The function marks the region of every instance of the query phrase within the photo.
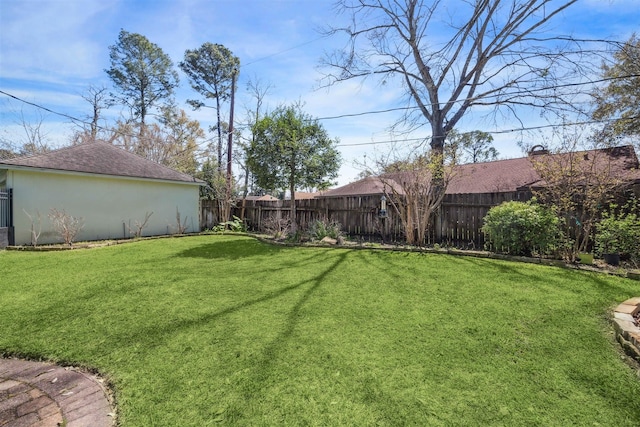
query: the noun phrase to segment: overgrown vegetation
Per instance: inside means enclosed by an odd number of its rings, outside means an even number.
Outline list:
[[[283,218],[279,216],[272,215],[263,222],[262,227],[265,232],[266,233],[274,238],[274,239],[279,240],[285,239],[291,232],[291,221],[287,218]]]
[[[330,221],[326,219],[316,220],[309,224],[308,229],[308,233],[312,240],[320,241],[326,237],[337,240],[343,236],[341,224],[335,221]]]
[[[279,247],[236,235],[209,235],[172,239],[146,240],[85,251],[37,252],[1,251],[2,279],[0,295],[0,355],[19,355],[90,367],[99,371],[114,388],[120,427],[142,426],[269,425],[409,425],[520,426],[597,425],[636,426],[640,415],[640,383],[635,372],[621,359],[618,346],[609,335],[608,310],[637,292],[637,282],[621,278],[535,265],[444,255],[338,249]]]

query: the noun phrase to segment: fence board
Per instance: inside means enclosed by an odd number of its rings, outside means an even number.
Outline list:
[[[388,217],[383,222],[379,217],[380,195],[368,195],[296,200],[296,206],[298,225],[304,227],[316,220],[326,220],[340,223],[343,231],[350,236],[362,239],[383,239],[387,241],[403,242],[404,232],[401,221],[396,212],[388,205]],[[435,218],[424,243],[429,244],[437,243],[455,247],[481,249],[484,244],[484,235],[481,231],[484,216],[488,213],[489,209],[505,201],[516,200],[528,200],[531,195],[524,192],[507,192],[503,193],[468,194],[447,194]],[[262,231],[265,223],[269,218],[288,219],[290,215],[290,200],[278,200],[276,201],[247,201],[244,210],[244,220],[250,230]],[[201,228],[210,228],[220,222],[216,201],[203,200],[201,205],[203,222]],[[240,201],[232,210],[233,215],[241,217],[242,210]]]

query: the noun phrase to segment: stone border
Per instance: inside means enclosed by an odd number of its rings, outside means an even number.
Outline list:
[[[621,345],[626,354],[640,362],[640,328],[636,323],[634,317],[640,310],[640,297],[636,297],[627,300],[615,308],[613,315],[614,325],[616,333],[616,339]]]

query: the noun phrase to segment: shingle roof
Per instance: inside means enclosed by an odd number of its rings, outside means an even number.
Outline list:
[[[392,191],[388,187],[392,184],[400,191],[400,187],[393,180],[384,180],[376,176],[369,176],[360,180],[322,193],[319,197],[331,197],[358,196],[362,196],[388,193]],[[387,188],[385,189],[385,183]]]
[[[278,200],[277,198],[271,195],[267,194],[267,195],[258,196],[254,195],[249,195],[244,198],[248,201],[274,201]],[[241,200],[241,199],[242,198],[238,199]]]
[[[584,165],[593,165],[592,161],[587,160],[596,158],[602,164],[612,168],[617,177],[628,182],[635,182],[640,183],[640,171],[638,167],[638,159],[632,145],[612,148],[574,152],[567,154],[547,154],[521,158],[503,160],[481,163],[459,165],[454,168],[451,180],[446,190],[446,194],[455,194],[513,192],[520,189],[545,185],[535,168],[532,161],[559,161],[564,156],[576,156],[577,160],[584,159]],[[383,194],[385,185],[397,185],[396,191],[401,194],[400,186],[394,180],[397,174],[387,174],[385,178],[370,176],[363,179],[326,192],[320,197],[339,197],[346,196]],[[580,166],[581,161],[575,161],[574,165]],[[411,172],[403,172],[403,176]]]
[[[517,158],[490,162],[466,164],[455,167],[453,175],[446,191],[446,194],[514,192],[519,188],[524,187],[540,179],[539,175],[535,170],[529,158]]]
[[[0,161],[0,165],[27,167],[41,169],[88,173],[93,174],[185,182],[201,184],[200,180],[134,154],[108,143],[101,141],[67,147],[40,155],[14,158]]]

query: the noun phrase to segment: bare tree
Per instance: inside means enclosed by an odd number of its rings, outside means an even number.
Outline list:
[[[188,217],[185,217],[183,221],[181,221],[181,215],[179,210],[177,206],[176,209],[176,233],[179,234],[184,234],[188,228],[187,223]]]
[[[132,227],[129,223],[128,227],[130,234],[134,235],[135,238],[140,238],[142,235],[144,229],[148,226],[148,222],[153,213],[154,212],[147,212],[146,211],[144,220],[141,222],[137,220],[134,221],[134,227]]]
[[[23,208],[23,212],[28,216],[31,224],[30,232],[31,236],[31,242],[34,247],[36,246],[42,230],[42,226],[41,215],[37,209],[35,216],[30,214],[25,210]]]
[[[248,193],[251,173],[248,164],[248,151],[251,145],[255,143],[256,135],[253,128],[257,122],[261,119],[263,108],[264,99],[272,88],[272,84],[264,84],[258,79],[247,82],[247,89],[251,96],[255,104],[247,108],[248,126],[250,131],[249,142],[240,141],[237,145],[240,147],[241,159],[238,163],[243,172],[244,178],[244,182],[242,194],[242,208],[240,218],[244,220],[246,201],[246,197]]]
[[[31,156],[45,153],[51,150],[47,134],[43,127],[46,116],[38,110],[33,120],[29,120],[25,115],[23,109],[19,113],[19,121],[18,121],[24,132],[24,138],[20,144],[19,154],[23,156]]]
[[[111,96],[105,86],[98,86],[90,85],[85,92],[80,96],[91,105],[91,114],[87,115],[88,123],[82,122],[80,126],[80,130],[76,131],[72,137],[72,144],[78,144],[90,142],[95,142],[98,138],[99,133],[101,129],[100,123],[102,110],[109,108],[114,105],[115,101]]]
[[[423,245],[427,240],[427,234],[431,227],[436,210],[443,200],[444,192],[437,190],[433,187],[442,185],[446,188],[453,175],[453,164],[443,167],[443,163],[447,163],[438,152],[432,151],[422,154],[413,154],[401,160],[396,160],[386,165],[382,165],[383,169],[389,171],[378,176],[384,185],[388,201],[401,220],[405,233],[406,243],[412,245]]]
[[[329,70],[322,84],[329,85],[346,80],[376,76],[384,83],[397,77],[403,84],[409,107],[402,122],[414,128],[428,123],[431,129],[430,145],[435,152],[443,153],[446,136],[471,109],[487,106],[516,115],[516,110],[522,106],[547,109],[555,104],[560,108],[570,108],[570,99],[557,89],[557,82],[570,76],[574,80],[581,69],[577,67],[575,55],[580,53],[579,48],[572,48],[573,39],[544,34],[546,24],[578,0],[471,0],[455,2],[455,11],[451,2],[440,0],[338,0],[337,9],[349,17],[349,25],[330,29],[331,34],[347,34],[348,42],[345,48],[327,55],[323,62]]]

